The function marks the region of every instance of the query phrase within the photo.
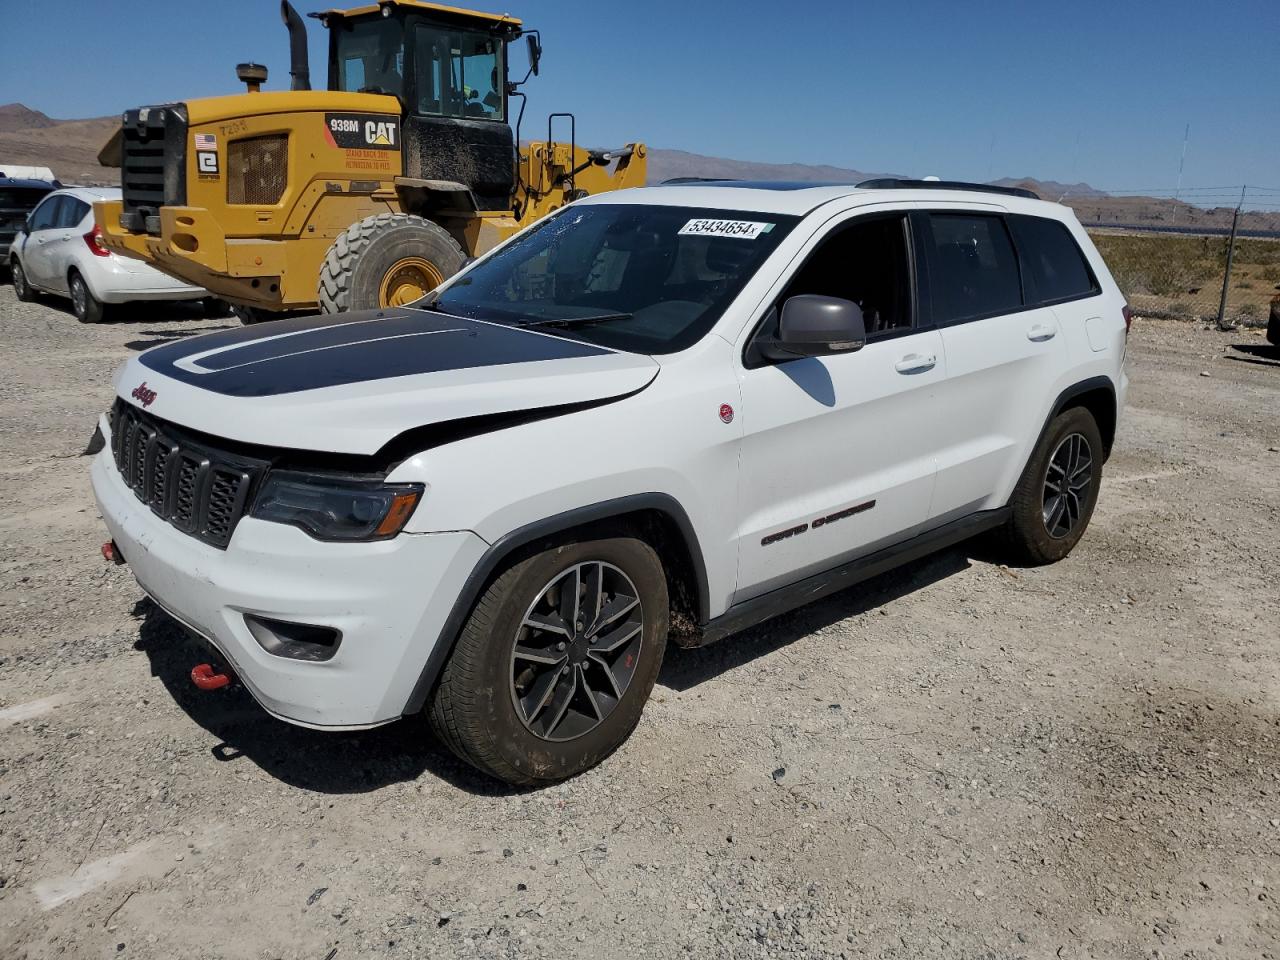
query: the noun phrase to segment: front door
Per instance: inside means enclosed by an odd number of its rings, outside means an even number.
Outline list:
[[[23,268],[30,283],[42,289],[53,289],[54,268],[52,256],[56,246],[55,237],[62,232],[58,223],[59,212],[66,200],[65,195],[55,195],[46,198],[33,210],[29,218],[26,238],[20,254]]]
[[[748,366],[741,371],[743,439],[740,476],[739,577],[735,600],[739,602],[909,535],[927,522],[935,474],[931,404],[945,371],[939,332],[917,326],[910,251],[912,246],[906,215],[881,215],[847,218],[812,243],[775,305],[796,294],[820,294],[854,300],[863,308],[869,342],[857,352]]]

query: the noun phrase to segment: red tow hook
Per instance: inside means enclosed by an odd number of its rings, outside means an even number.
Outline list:
[[[125,560],[120,550],[113,540],[102,543],[101,552],[104,559],[117,565],[124,564]]]
[[[225,687],[231,683],[235,675],[229,668],[219,674],[209,663],[201,663],[191,669],[191,678],[194,684],[201,690],[208,691],[216,690]]]

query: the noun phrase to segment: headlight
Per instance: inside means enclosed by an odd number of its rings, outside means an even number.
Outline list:
[[[251,515],[258,519],[297,526],[318,540],[367,541],[386,539],[397,535],[407,522],[423,493],[422,484],[392,484],[351,481],[293,472],[272,472],[268,477],[254,505]]]

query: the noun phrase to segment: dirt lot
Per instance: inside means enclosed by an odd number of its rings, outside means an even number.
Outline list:
[[[155,309],[97,327],[81,326],[57,304],[18,305],[7,285],[0,295],[0,957],[367,957],[1097,957],[1280,958],[1280,548],[1280,359],[1255,335],[1140,319],[1130,351],[1134,390],[1092,529],[1070,560],[1045,570],[1004,570],[974,548],[951,551],[701,652],[672,651],[636,737],[601,768],[565,785],[533,792],[509,792],[459,766],[413,720],[354,736],[311,733],[268,719],[241,690],[199,694],[185,676],[201,651],[145,600],[126,569],[105,565],[97,551],[103,539],[80,452],[109,396],[112,368],[134,350],[233,323]]]

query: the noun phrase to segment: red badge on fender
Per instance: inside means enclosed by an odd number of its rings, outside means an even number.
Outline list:
[[[734,410],[728,403],[720,405],[719,412],[720,419],[726,424],[731,423],[734,417]]]

